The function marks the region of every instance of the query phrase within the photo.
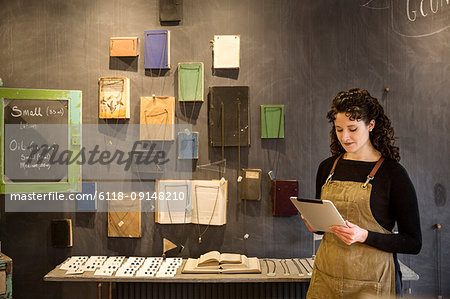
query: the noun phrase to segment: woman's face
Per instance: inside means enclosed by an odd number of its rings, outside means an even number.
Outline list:
[[[347,153],[351,153],[360,154],[367,150],[371,148],[371,143],[369,137],[369,133],[373,128],[375,123],[374,119],[370,121],[369,125],[366,125],[363,120],[352,120],[344,113],[337,113],[334,123],[337,137],[342,146]]]

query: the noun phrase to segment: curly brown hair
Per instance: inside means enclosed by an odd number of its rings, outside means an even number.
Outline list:
[[[375,120],[375,126],[370,134],[370,140],[375,149],[381,153],[383,157],[390,158],[400,162],[399,148],[394,146],[396,138],[389,118],[385,115],[384,110],[376,98],[372,97],[367,90],[363,90],[358,88],[353,88],[348,91],[342,91],[337,94],[332,101],[328,112],[327,117],[332,126],[330,133],[331,140],[330,149],[333,155],[345,152],[337,137],[334,123],[337,113],[344,113],[352,120],[363,120],[367,126],[371,120]]]

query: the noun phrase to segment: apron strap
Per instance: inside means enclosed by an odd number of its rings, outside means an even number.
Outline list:
[[[365,183],[360,187],[364,189],[368,188],[367,187],[367,184],[373,179],[376,173],[384,160],[384,157],[381,157],[377,162],[376,164],[370,173],[367,177],[367,179]]]
[[[328,183],[331,179],[333,175],[338,161],[344,154],[345,153],[341,153],[336,159],[334,162],[334,163],[328,177],[327,178],[325,183]]]
[[[384,157],[380,157],[376,164],[368,176],[366,182],[361,186],[364,190],[365,189],[367,188],[367,184],[373,179],[375,175],[385,158]],[[328,183],[331,179],[334,173],[337,163],[339,160],[339,159],[343,157],[344,153],[341,153],[336,159],[328,176],[325,183]]]

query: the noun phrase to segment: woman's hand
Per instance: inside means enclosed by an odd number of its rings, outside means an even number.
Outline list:
[[[335,235],[339,237],[342,241],[348,245],[350,245],[357,242],[361,242],[362,243],[366,241],[368,235],[368,231],[348,221],[345,221],[348,227],[349,228],[342,226],[331,226],[330,229]]]
[[[305,224],[309,230],[310,231],[314,233],[318,231],[311,228],[311,227],[304,217],[301,215],[301,217],[305,223]]]

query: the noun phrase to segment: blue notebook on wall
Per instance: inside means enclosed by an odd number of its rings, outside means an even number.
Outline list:
[[[97,183],[95,182],[82,182],[82,192],[77,194],[76,198],[77,202],[77,211],[97,211]]]
[[[184,132],[179,132],[178,135],[178,159],[198,159],[198,132],[190,132],[190,134],[188,134]]]
[[[170,30],[150,30],[145,32],[145,52],[144,65],[145,69],[170,69]]]

